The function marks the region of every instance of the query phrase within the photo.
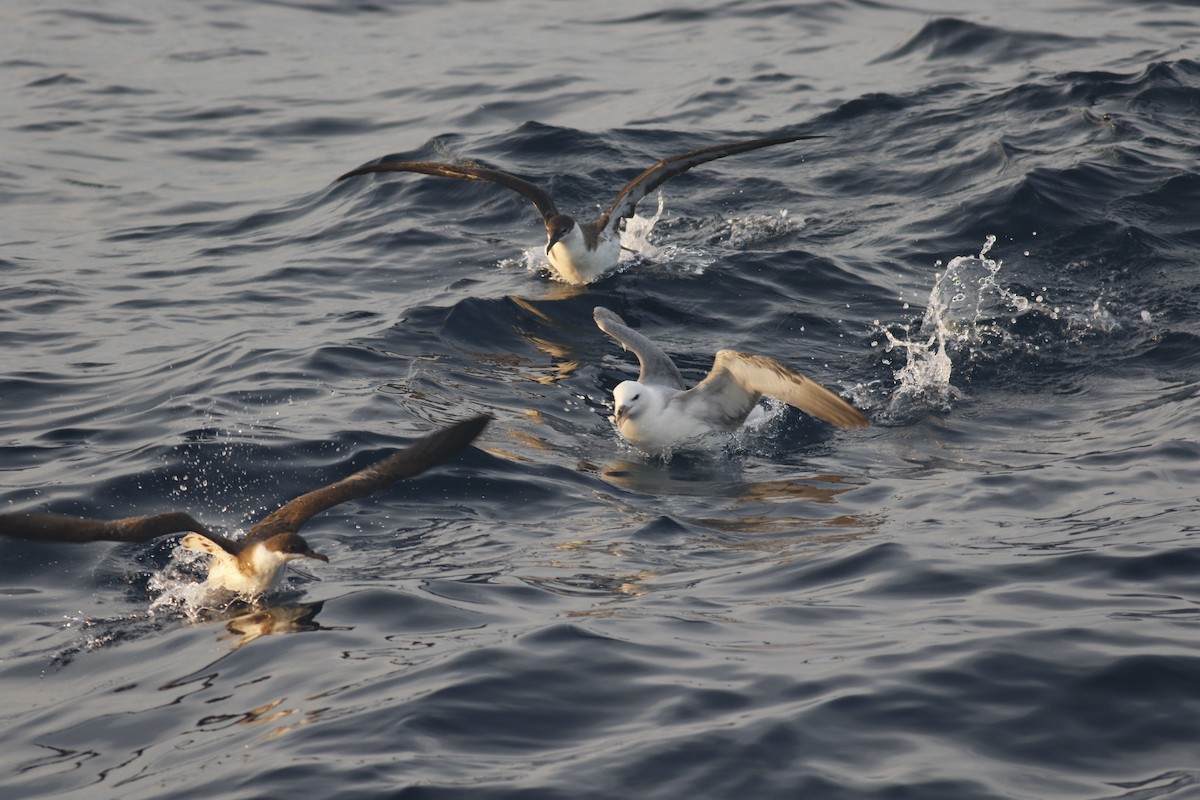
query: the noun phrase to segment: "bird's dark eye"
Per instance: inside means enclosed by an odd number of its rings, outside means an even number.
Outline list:
[[[631,402],[634,401],[638,400],[640,398],[640,394],[636,394],[638,395],[634,395],[631,399]]]

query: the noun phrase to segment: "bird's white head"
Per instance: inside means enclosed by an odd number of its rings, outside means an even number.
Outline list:
[[[612,420],[623,434],[629,426],[636,426],[648,414],[653,414],[662,404],[660,393],[636,381],[624,381],[616,386],[613,391],[614,407],[614,415]],[[631,438],[627,433],[627,438]]]
[[[647,453],[656,454],[667,454],[681,442],[701,436],[711,431],[711,426],[672,407],[672,402],[680,392],[664,387],[643,384],[636,381],[625,381],[618,385],[613,392],[615,414],[611,419],[624,439]]]

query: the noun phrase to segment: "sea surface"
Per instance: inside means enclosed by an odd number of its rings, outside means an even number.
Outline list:
[[[486,411],[496,418],[477,445],[431,473],[313,518],[303,534],[331,563],[311,563],[259,606],[203,606],[194,592],[200,570],[169,537],[150,544],[65,545],[0,539],[0,798],[562,798],[1065,799],[1200,798],[1200,3],[1186,2],[913,0],[514,2],[9,0],[0,11],[0,509],[114,518],[179,509],[234,537],[286,499],[355,471],[440,425]],[[718,448],[654,459],[621,442],[608,419],[613,386],[637,375],[636,360],[592,323],[602,304],[671,353],[690,382],[702,379],[721,347],[772,355],[841,393],[871,417],[869,429],[841,432],[780,404]],[[541,221],[530,203],[501,187],[402,174],[335,177],[375,158],[468,161],[507,171],[552,189],[561,207],[587,218],[657,159],[716,143],[795,132],[826,136],[701,165],[644,200],[625,238],[640,252],[596,284],[572,287],[549,277]]]

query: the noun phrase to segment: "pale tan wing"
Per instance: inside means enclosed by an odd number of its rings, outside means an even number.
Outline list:
[[[603,307],[594,307],[594,320],[599,328],[622,345],[624,349],[633,352],[639,361],[640,371],[638,382],[647,385],[664,385],[683,390],[687,387],[680,372],[669,356],[650,340],[627,326],[619,315]]]
[[[631,217],[638,202],[663,183],[701,164],[729,156],[770,146],[808,139],[827,138],[819,135],[794,135],[788,136],[762,138],[706,147],[663,159],[642,173],[623,188],[614,202],[596,223],[599,230],[615,229],[621,220]]]
[[[311,517],[343,502],[367,496],[399,480],[416,476],[448,459],[473,441],[483,430],[490,420],[490,416],[480,415],[429,434],[408,447],[346,478],[293,499],[255,525],[245,538],[245,542],[259,541],[285,531],[296,533]]]
[[[824,421],[842,428],[861,428],[869,424],[866,418],[855,408],[827,388],[770,357],[723,350],[717,353],[712,370],[705,380],[673,401],[683,404],[689,412],[727,429],[735,428],[741,424],[760,397],[764,395],[780,400]]]
[[[487,168],[436,162],[385,162],[362,166],[339,176],[338,181],[362,174],[393,171],[417,173],[460,180],[469,180],[493,183],[517,192],[532,202],[546,221],[559,213],[551,195],[540,187],[509,174]]]
[[[146,542],[162,536],[184,532],[194,532],[211,540],[223,549],[235,555],[239,550],[237,543],[211,532],[187,514],[180,512],[169,512],[160,514],[113,520],[100,520],[48,513],[0,514],[0,535],[30,540],[81,543],[97,541]]]

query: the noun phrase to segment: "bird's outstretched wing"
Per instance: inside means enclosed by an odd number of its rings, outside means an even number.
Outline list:
[[[818,135],[794,135],[790,136],[763,138],[707,147],[663,159],[642,173],[623,188],[612,205],[597,221],[597,228],[602,231],[615,229],[621,220],[631,217],[638,202],[663,183],[701,164],[732,155],[766,147],[806,139],[826,138]]]
[[[437,162],[385,162],[365,165],[339,176],[339,181],[362,174],[392,171],[418,173],[454,179],[487,182],[499,185],[521,194],[534,204],[545,221],[558,214],[557,208],[551,195],[541,187],[506,173],[486,168],[467,165],[459,165]]]
[[[143,542],[174,533],[193,532],[211,540],[221,548],[232,554],[238,553],[238,544],[222,536],[213,533],[187,514],[180,512],[169,512],[160,514],[112,520],[98,520],[50,513],[0,514],[0,535],[27,540],[84,543],[96,541]]]
[[[680,390],[686,389],[686,385],[680,372],[669,356],[645,336],[627,327],[621,317],[605,307],[595,307],[594,312],[594,320],[600,329],[621,344],[623,348],[634,353],[638,359],[641,369],[637,382],[648,385],[663,385]]]
[[[798,373],[772,358],[726,350],[718,351],[710,374],[693,389],[676,398],[675,402],[684,404],[689,412],[723,428],[733,429],[741,424],[762,395],[776,398],[826,422],[842,428],[860,428],[868,425],[867,419],[856,409],[837,395],[817,382]]]
[[[372,465],[341,480],[293,499],[255,525],[245,537],[245,543],[264,540],[278,533],[289,531],[295,533],[313,516],[346,501],[367,496],[401,479],[413,477],[441,463],[469,444],[483,431],[492,417],[480,415],[429,434],[408,447]]]

